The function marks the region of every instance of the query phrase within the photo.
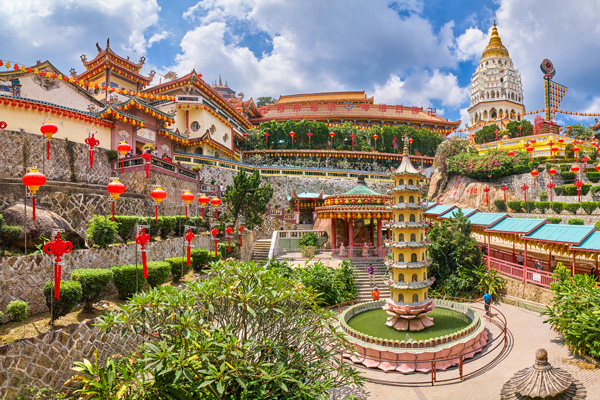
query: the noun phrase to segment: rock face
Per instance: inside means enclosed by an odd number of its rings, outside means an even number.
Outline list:
[[[23,228],[22,234],[19,239],[13,242],[14,246],[24,248],[27,241],[27,249],[35,249],[36,245],[40,243],[41,236],[51,239],[53,230],[58,229],[65,231],[61,235],[63,239],[71,241],[75,247],[84,247],[85,243],[84,238],[78,233],[73,228],[68,222],[57,214],[44,208],[36,207],[36,221],[32,221],[32,214],[33,210],[30,205],[24,206],[23,201],[19,201],[2,212],[7,225],[17,225]]]

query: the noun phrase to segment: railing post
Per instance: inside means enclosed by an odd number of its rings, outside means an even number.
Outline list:
[[[432,376],[432,381],[431,383],[433,387],[436,380],[436,374],[435,361],[432,361],[432,365],[431,369],[432,373],[431,378]]]
[[[460,379],[462,382],[463,378],[463,354],[460,354],[459,359],[459,365]]]

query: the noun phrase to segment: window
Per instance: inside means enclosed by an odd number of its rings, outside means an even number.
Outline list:
[[[404,295],[400,293],[398,295],[398,301],[400,302],[404,302]]]
[[[399,203],[404,203],[404,196],[400,196],[399,199]]]
[[[410,214],[410,222],[416,222],[416,219],[414,214]]]
[[[415,303],[419,301],[418,298],[418,294],[414,294],[412,297],[412,302]]]
[[[414,203],[414,196],[410,196],[409,199],[409,203]]]
[[[193,132],[197,132],[200,128],[201,127],[198,121],[193,121],[191,125],[191,129]]]
[[[398,277],[397,281],[400,282],[404,282],[404,275],[403,273],[399,273],[398,276]]]
[[[404,216],[403,214],[400,214],[399,218],[399,222],[403,222],[405,221]]]
[[[427,278],[427,274],[426,270],[423,274],[423,280],[426,280]]]
[[[398,261],[400,262],[404,262],[404,256],[401,252],[401,254],[399,254]]]
[[[410,241],[416,241],[416,236],[413,232],[410,237]]]
[[[402,233],[399,234],[399,240],[397,241],[404,241],[404,234]]]
[[[416,282],[418,281],[418,277],[416,273],[415,272],[412,276],[412,282]]]
[[[402,179],[399,180],[399,185],[404,185],[404,180]]]
[[[417,262],[418,260],[417,254],[416,253],[412,253],[411,258],[411,262]]]
[[[408,185],[413,185],[414,184],[412,179],[409,179],[408,181]]]

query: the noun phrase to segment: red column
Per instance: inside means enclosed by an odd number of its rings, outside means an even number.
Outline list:
[[[378,251],[379,257],[383,257],[382,244],[382,221],[379,217],[379,219],[377,219],[377,231]]]
[[[348,258],[352,258],[353,254],[353,218],[349,218],[349,243],[348,254]]]
[[[333,256],[336,252],[335,250],[336,248],[336,219],[334,218],[331,219],[332,235],[332,254]]]
[[[575,273],[575,251],[573,251],[572,254],[572,274],[574,277]]]
[[[527,283],[527,241],[525,241],[524,248],[524,255],[523,276],[524,283]]]
[[[371,234],[370,232],[371,237],[371,241],[372,241],[374,246],[376,245],[375,241],[374,230],[374,225],[375,221],[373,217],[370,221],[370,228]]]

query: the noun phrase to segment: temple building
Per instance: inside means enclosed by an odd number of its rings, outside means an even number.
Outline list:
[[[502,42],[494,21],[491,38],[483,53],[478,66],[472,78],[470,95],[469,122],[472,127],[496,124],[502,128],[512,121],[520,121],[521,117],[525,112],[525,108],[523,100],[523,93],[520,72],[514,66],[508,51]]]
[[[386,226],[392,230],[392,238],[386,242],[387,247],[391,248],[391,255],[386,258],[386,265],[389,271],[389,278],[385,278],[384,282],[390,287],[391,297],[387,299],[383,308],[390,316],[385,324],[401,331],[409,330],[418,331],[433,325],[433,319],[427,316],[434,308],[433,300],[428,297],[428,289],[433,283],[433,279],[428,277],[428,267],[431,263],[426,254],[428,243],[425,238],[425,230],[428,224],[423,218],[423,210],[426,206],[422,200],[426,189],[419,185],[419,180],[424,177],[411,163],[408,153],[408,149],[404,147],[403,159],[398,169],[391,173],[395,185],[390,191],[393,197],[393,205],[387,209],[393,213],[393,221]]]
[[[422,107],[395,105],[375,104],[373,97],[367,97],[364,91],[350,91],[348,92],[336,92],[301,94],[280,96],[276,102],[260,108],[261,115],[250,119],[256,127],[262,122],[273,121],[299,121],[304,120],[324,122],[329,126],[340,126],[346,122],[352,123],[354,127],[367,129],[377,126],[409,125],[418,129],[425,128],[442,134],[444,138],[459,126],[462,121],[450,121],[436,114],[436,110],[432,108],[426,109]]]

